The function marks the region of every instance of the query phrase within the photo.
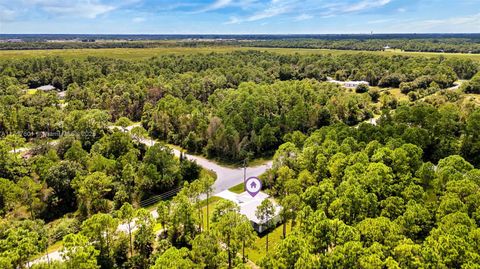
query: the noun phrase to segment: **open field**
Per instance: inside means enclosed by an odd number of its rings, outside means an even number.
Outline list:
[[[274,52],[284,54],[290,54],[294,53],[303,54],[354,54],[363,53],[381,55],[397,55],[420,56],[433,56],[456,57],[469,58],[480,61],[480,54],[439,53],[419,52],[387,51],[365,51],[343,50],[312,49],[290,48],[265,48],[243,47],[204,47],[200,48],[172,47],[168,48],[124,48],[102,49],[63,49],[41,50],[6,50],[0,51],[0,60],[36,57],[57,56],[61,56],[70,59],[74,59],[85,58],[90,56],[107,57],[129,60],[139,60],[161,55],[174,54],[183,54],[206,53],[216,52],[217,53],[225,53],[233,51],[245,51],[252,50]]]

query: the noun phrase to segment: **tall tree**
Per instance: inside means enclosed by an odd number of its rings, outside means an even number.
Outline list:
[[[120,220],[125,223],[127,228],[129,239],[129,246],[130,256],[133,256],[133,239],[132,234],[134,222],[135,214],[135,210],[132,205],[128,203],[124,203],[121,208],[117,211],[117,215]]]
[[[215,234],[208,231],[206,231],[196,236],[192,243],[192,256],[193,260],[203,268],[220,268],[225,259],[222,259],[222,249],[217,237],[216,238]]]
[[[13,150],[16,155],[16,150],[25,144],[25,140],[22,136],[15,134],[12,134],[8,135],[4,138],[6,142]]]
[[[209,199],[213,191],[213,185],[215,181],[216,180],[212,177],[208,175],[204,176],[199,179],[201,183],[201,193],[206,195],[206,227],[208,231],[209,229],[209,223],[210,219],[209,208]]]
[[[294,220],[296,216],[297,211],[299,210],[301,206],[301,202],[300,197],[296,194],[289,194],[281,200],[280,201],[281,207],[282,205],[281,215],[283,219],[283,238],[286,238],[287,222],[292,219],[292,229],[294,225]]]
[[[62,257],[65,261],[67,268],[92,269],[97,269],[101,267],[97,263],[97,259],[96,259],[99,254],[99,250],[95,249],[95,248],[88,238],[81,234],[70,234],[65,236],[63,240],[63,248],[61,252]]]
[[[269,238],[268,231],[271,227],[272,223],[272,218],[274,217],[275,213],[275,208],[273,204],[270,200],[271,199],[264,199],[261,204],[257,207],[255,214],[257,218],[260,222],[263,227],[264,225],[266,232],[267,230],[266,239],[266,251],[268,254],[268,240]]]
[[[241,242],[237,229],[241,219],[241,216],[239,212],[239,208],[236,206],[234,206],[229,208],[222,213],[217,215],[218,217],[214,218],[213,227],[213,231],[218,237],[220,241],[224,244],[228,257],[228,268],[232,268],[233,264],[233,259],[235,258],[236,254],[240,248]]]
[[[78,177],[73,180],[72,185],[75,189],[80,203],[79,204],[84,207],[87,216],[88,216],[101,210],[107,211],[107,206],[104,197],[107,193],[111,191],[112,178],[108,176],[102,172],[95,172],[84,177]]]
[[[184,248],[178,249],[174,247],[171,247],[158,257],[155,263],[152,267],[152,269],[175,268],[179,269],[183,269],[200,268],[200,266],[194,263],[190,258],[190,254],[188,249]]]
[[[256,248],[255,243],[256,238],[257,240],[257,235],[253,228],[251,222],[245,215],[241,215],[240,218],[239,222],[236,229],[237,237],[241,240],[242,244],[242,260],[244,264],[246,262],[245,249],[246,248]]]
[[[23,203],[27,206],[30,212],[31,218],[34,219],[39,208],[42,206],[40,198],[40,191],[42,188],[41,184],[36,182],[30,177],[22,177],[17,184],[21,191],[21,199]]]
[[[137,229],[135,233],[134,247],[139,257],[139,265],[143,268],[148,268],[149,264],[149,260],[151,255],[153,251],[153,247],[155,236],[153,229],[154,227],[155,221],[153,217],[150,212],[145,209],[139,209],[136,213],[136,225]]]
[[[113,256],[113,243],[116,238],[116,236],[118,225],[118,220],[113,218],[110,214],[98,213],[86,220],[82,224],[82,228],[81,233],[87,237],[94,244],[99,251],[98,261],[101,266],[105,268],[113,267],[114,263]]]
[[[168,201],[160,201],[157,206],[157,212],[158,216],[157,220],[161,225],[164,232],[168,232],[168,228],[170,221],[170,202]]]

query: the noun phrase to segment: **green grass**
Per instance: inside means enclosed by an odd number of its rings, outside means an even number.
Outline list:
[[[259,239],[258,237],[254,244],[258,249],[245,249],[245,253],[248,259],[258,265],[260,261],[266,254],[266,235],[262,235]],[[283,234],[283,225],[280,225],[273,230],[269,234],[269,252],[274,250],[275,246],[282,240]],[[290,221],[287,225],[287,235],[289,234],[291,227]]]
[[[386,90],[390,92],[392,96],[396,97],[398,101],[408,101],[409,99],[407,95],[403,94],[399,88],[394,88],[392,89]]]
[[[241,183],[228,189],[229,191],[239,194],[244,192],[245,190],[244,183]]]
[[[212,213],[216,205],[216,204],[220,201],[224,199],[219,197],[214,196],[214,197],[209,198],[209,204],[208,202],[209,208],[209,217],[213,216],[212,215]],[[206,209],[207,210],[206,204],[206,200],[205,200],[200,204],[202,204],[202,208],[203,220],[202,225],[203,229],[206,229],[207,221]],[[212,222],[210,220],[209,225],[211,227]]]
[[[222,160],[217,158],[218,159],[209,159],[207,160],[212,161],[222,166],[227,167],[234,169],[243,167],[243,160],[234,162]],[[247,160],[247,166],[250,167],[258,166],[263,164],[273,159],[271,158],[273,157],[264,158],[266,157],[262,157],[251,160]],[[204,156],[203,156],[203,157],[207,158]]]
[[[282,54],[330,54],[334,55],[343,54],[356,54],[360,53],[391,56],[392,55],[400,55],[423,56],[431,57],[432,56],[457,57],[468,58],[480,61],[480,54],[443,53],[419,52],[389,51],[365,51],[343,50],[313,49],[287,48],[265,48],[245,47],[225,46],[223,47],[213,47],[191,48],[180,47],[158,48],[123,48],[101,49],[63,49],[41,50],[6,50],[0,51],[0,59],[13,59],[37,57],[56,56],[60,56],[69,59],[80,59],[92,56],[105,57],[129,60],[138,60],[147,59],[151,57],[169,54],[183,54],[206,53],[214,52],[221,53],[225,53],[235,51],[245,51],[252,50],[274,52]]]
[[[36,89],[28,89],[26,93],[29,95],[31,95],[35,94],[38,90]]]
[[[153,228],[153,230],[155,233],[161,230],[162,229],[162,225],[160,223],[156,223]]]
[[[58,241],[48,247],[46,252],[39,253],[31,257],[30,260],[34,260],[42,257],[46,255],[46,253],[51,253],[60,250],[63,246],[63,241],[61,240],[59,241]]]

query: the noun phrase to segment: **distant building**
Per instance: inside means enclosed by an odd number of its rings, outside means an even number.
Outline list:
[[[265,223],[260,221],[256,216],[256,211],[259,205],[266,199],[270,199],[268,194],[263,192],[259,192],[254,198],[249,193],[245,192],[238,194],[231,192],[227,190],[220,193],[217,196],[221,197],[228,200],[232,201],[237,204],[240,208],[240,213],[244,215],[249,219],[253,226],[254,230],[260,233],[264,232],[266,229]],[[274,217],[270,220],[272,221],[272,225],[276,225],[281,222],[280,214],[282,207],[272,200],[275,207],[275,212]]]
[[[59,99],[64,99],[66,96],[66,91],[61,91],[52,85],[45,85],[37,88],[36,89],[40,91],[46,92],[55,91],[57,92],[57,95]]]
[[[387,45],[388,46],[386,46],[382,49],[386,50],[390,50],[391,48],[391,47]]]
[[[61,91],[57,93],[58,98],[61,99],[65,99],[66,95],[66,91]]]
[[[343,83],[343,86],[347,88],[357,88],[359,85],[364,84],[368,86],[369,86],[369,82],[365,81],[348,81]]]
[[[43,85],[45,86],[41,86],[35,89],[42,91],[52,91],[57,89],[52,85]]]

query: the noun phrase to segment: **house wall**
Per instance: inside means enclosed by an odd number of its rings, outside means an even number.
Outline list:
[[[263,233],[266,229],[266,225],[262,225],[251,221],[252,225],[254,229],[257,233]],[[276,227],[277,226],[281,223],[282,220],[280,215],[276,215],[271,221],[272,221],[272,226]]]

